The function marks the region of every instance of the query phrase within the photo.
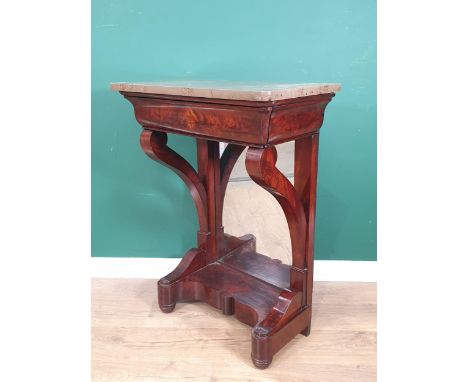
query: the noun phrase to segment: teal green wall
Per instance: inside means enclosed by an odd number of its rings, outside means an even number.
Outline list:
[[[118,94],[109,90],[109,82],[169,79],[210,79],[291,82],[341,82],[342,89],[328,107],[321,135],[316,242],[316,258],[321,259],[376,260],[376,0],[284,1],[243,0],[227,1],[92,0],[92,256],[179,257],[195,243],[196,219],[193,204],[181,180],[169,170],[153,162],[143,154],[138,144],[140,128],[134,119],[131,105]],[[194,164],[195,146],[191,138],[170,136],[170,144]]]

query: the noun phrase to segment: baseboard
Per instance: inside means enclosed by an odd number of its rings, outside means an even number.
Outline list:
[[[96,278],[138,278],[157,279],[162,277],[171,272],[177,265],[180,261],[180,258],[115,258],[91,257],[91,277]],[[377,281],[377,261],[347,261],[325,260],[315,260],[314,279],[318,281],[344,281],[373,282]]]

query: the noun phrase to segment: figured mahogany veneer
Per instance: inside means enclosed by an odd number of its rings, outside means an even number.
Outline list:
[[[133,104],[137,121],[143,126],[140,143],[145,153],[151,158],[172,169],[186,184],[195,203],[199,225],[197,248],[189,249],[175,270],[158,282],[158,301],[162,312],[171,313],[178,301],[203,301],[246,324],[252,326],[252,361],[257,368],[266,368],[271,363],[273,355],[298,334],[309,335],[310,331],[313,277],[313,252],[319,128],[323,121],[325,108],[335,94],[331,93],[273,101],[255,101],[188,97],[174,95],[141,93],[122,91],[123,95]],[[251,178],[277,199],[285,214],[290,232],[292,248],[292,265],[287,265],[256,252],[255,239],[251,234],[239,238],[225,234],[222,222],[223,202],[231,171],[240,155],[247,147],[246,168]],[[197,140],[197,170],[168,146],[167,132],[194,136]],[[274,144],[295,139],[294,186],[276,167],[277,154]],[[229,142],[221,157],[218,141]]]
[[[195,136],[212,140],[252,145],[276,144],[294,139],[298,137],[316,132],[322,124],[326,106],[335,94],[326,94],[276,101],[270,101],[218,100],[201,98],[121,92],[134,106],[137,121],[147,129]]]

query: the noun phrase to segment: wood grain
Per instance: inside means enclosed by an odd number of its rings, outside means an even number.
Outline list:
[[[363,382],[376,381],[376,283],[353,283],[315,282],[313,301],[312,330],[309,337],[297,336],[275,355],[275,362],[266,370],[253,369],[250,358],[250,327],[241,323],[232,316],[225,316],[219,311],[203,303],[179,303],[175,311],[168,316],[159,311],[156,290],[157,280],[127,279],[93,279],[92,285],[92,382],[124,381],[131,382],[168,381],[278,381]]]
[[[314,133],[321,127],[326,107],[333,97],[334,93],[323,94],[291,99],[264,102],[175,96],[170,96],[162,94],[150,94],[122,91],[121,94],[132,103],[137,121],[146,129],[175,133],[213,140],[248,145],[278,144],[299,138]]]
[[[147,130],[142,130],[140,137],[140,144],[143,150],[150,158],[171,169],[182,179],[188,188],[194,201],[196,208],[201,231],[207,231],[208,227],[207,212],[206,208],[207,200],[206,190],[197,173],[189,163],[177,153],[167,146],[168,137],[167,133]]]

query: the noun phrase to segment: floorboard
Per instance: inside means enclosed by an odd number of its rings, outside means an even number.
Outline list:
[[[250,359],[250,328],[230,316],[223,316],[221,312],[203,303],[179,303],[173,313],[165,314],[159,311],[156,293],[156,280],[134,279],[92,279],[92,372],[93,382],[125,382],[174,381],[270,381],[364,382],[376,380],[376,283],[318,282],[314,284],[312,331],[310,337],[298,336],[276,355],[271,366],[265,370],[255,370]]]

